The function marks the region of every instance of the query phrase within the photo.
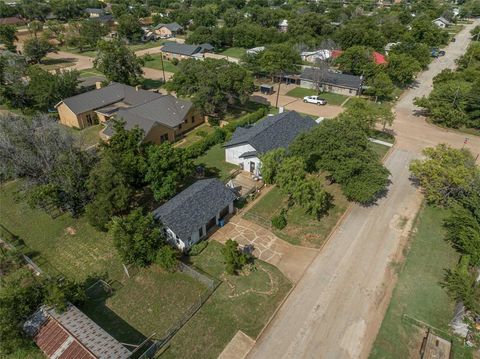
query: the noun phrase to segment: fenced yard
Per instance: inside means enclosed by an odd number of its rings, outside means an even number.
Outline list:
[[[252,337],[256,337],[290,288],[291,284],[281,273],[277,268],[257,260],[251,270],[237,276],[231,276],[224,273],[223,257],[221,253],[222,244],[211,240],[201,254],[190,258],[193,265],[209,275],[222,280],[221,284],[189,322],[173,338],[167,350],[159,358],[216,358],[239,329]]]
[[[217,144],[209,149],[205,154],[195,159],[195,164],[204,166],[206,170],[207,175],[219,177],[223,182],[230,178],[231,171],[239,167],[225,161],[225,150],[221,144]]]
[[[319,219],[307,213],[301,206],[295,205],[288,210],[286,215],[287,221],[287,226],[281,230],[276,229],[271,226],[271,220],[273,216],[278,214],[282,208],[287,208],[288,197],[285,195],[276,187],[271,190],[259,199],[257,203],[247,212],[244,214],[244,218],[254,222],[270,230],[280,238],[292,244],[318,248],[321,246],[342,215],[348,207],[348,200],[343,196],[339,184],[331,184],[322,175],[321,180],[323,181],[325,190],[332,194],[334,206],[330,209],[326,215]]]
[[[21,181],[13,181],[0,185],[0,202],[1,206],[0,223],[17,237],[19,241],[23,243],[28,254],[42,269],[55,275],[61,275],[74,280],[82,280],[93,275],[103,275],[120,280],[123,276],[123,271],[120,260],[108,235],[98,231],[88,224],[85,218],[72,218],[69,214],[65,213],[54,219],[42,209],[32,208],[26,203],[25,199],[17,198],[21,185]]]
[[[443,333],[449,333],[448,324],[453,317],[455,303],[449,297],[440,284],[444,277],[444,269],[454,268],[458,260],[458,254],[444,238],[445,233],[442,226],[443,220],[448,214],[448,210],[427,206],[420,211],[416,232],[411,239],[410,247],[404,264],[400,268],[399,278],[388,309],[370,356],[371,359],[400,358],[406,358],[418,355],[423,335],[419,322],[425,323]],[[455,358],[472,358],[470,352],[454,341],[453,351]]]

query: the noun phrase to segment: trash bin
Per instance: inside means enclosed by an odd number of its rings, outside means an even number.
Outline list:
[[[225,223],[224,219],[220,219],[218,223],[218,225],[220,228],[224,226],[225,224]]]

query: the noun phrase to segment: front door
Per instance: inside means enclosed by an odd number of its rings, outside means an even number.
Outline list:
[[[253,173],[254,173],[255,169],[255,162],[251,161],[250,162],[250,172]]]

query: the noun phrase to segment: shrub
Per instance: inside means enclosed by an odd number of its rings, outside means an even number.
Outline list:
[[[226,132],[220,128],[216,128],[213,132],[209,134],[201,140],[194,143],[186,148],[186,153],[188,158],[195,158],[200,156],[204,153],[210,148],[215,145],[221,143],[225,140],[226,136]]]
[[[191,256],[195,256],[200,254],[208,245],[208,242],[206,241],[202,241],[193,245],[190,249],[188,254]]]
[[[208,134],[205,130],[198,130],[196,134],[200,137],[201,137],[205,138]]]
[[[224,257],[225,261],[225,269],[228,274],[233,275],[243,268],[243,266],[247,264],[249,257],[244,253],[238,249],[238,243],[230,238],[222,249],[222,253]]]
[[[266,116],[268,113],[268,108],[266,107],[262,107],[254,112],[246,115],[235,121],[230,122],[229,124],[224,127],[225,130],[229,132],[234,132],[237,127],[241,127],[249,125],[254,123]]]
[[[169,245],[163,245],[157,253],[155,262],[161,267],[166,270],[170,272],[174,272],[176,270],[177,266],[177,262],[178,252]]]
[[[177,66],[179,64],[179,60],[177,58],[173,58],[169,61],[175,66]]]
[[[220,119],[216,117],[209,116],[208,119],[208,123],[212,126],[219,126],[220,122]]]
[[[281,209],[283,210],[277,215],[272,217],[271,222],[272,226],[277,229],[280,230],[281,230],[286,227],[287,223],[287,220],[285,214],[285,210]]]

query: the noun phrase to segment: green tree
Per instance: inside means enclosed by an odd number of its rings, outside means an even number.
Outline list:
[[[173,272],[177,269],[178,263],[178,257],[179,255],[177,251],[169,245],[163,245],[159,250],[156,256],[155,262],[161,267],[169,272]]]
[[[299,54],[288,44],[275,44],[262,51],[259,59],[259,63],[263,71],[273,77],[276,76],[281,79],[278,84],[277,97],[275,106],[278,107],[278,103],[280,88],[283,78],[286,73],[294,73],[299,71],[302,62]]]
[[[51,45],[46,39],[33,37],[35,38],[27,39],[24,43],[23,52],[29,61],[36,63],[41,63],[41,60],[50,52],[56,51],[55,46]]]
[[[294,201],[304,208],[306,212],[318,218],[326,214],[332,205],[332,197],[329,193],[325,191],[319,179],[314,177],[307,177],[302,182],[298,182],[296,190],[293,193],[293,197]]]
[[[382,101],[391,99],[395,87],[389,77],[385,72],[381,71],[372,80],[369,88],[366,92],[371,96],[375,97],[375,103],[378,100]]]
[[[364,46],[352,46],[343,52],[335,61],[335,62],[342,71],[355,75],[365,75],[365,71],[369,65],[373,64],[373,50]]]
[[[52,12],[61,20],[65,21],[79,17],[83,14],[83,8],[80,1],[74,0],[50,0],[49,3],[51,7]]]
[[[112,41],[100,41],[98,45],[98,52],[94,61],[94,67],[105,75],[108,80],[131,85],[134,85],[138,83],[143,73],[141,66],[143,65],[143,61],[139,58],[129,49],[125,45],[121,40],[114,40]]]
[[[7,50],[12,52],[16,52],[16,47],[14,43],[17,39],[16,34],[16,27],[13,25],[0,25],[0,42],[4,44]]]
[[[280,188],[282,192],[289,195],[293,197],[298,188],[299,183],[303,182],[306,176],[306,166],[304,161],[302,157],[296,156],[292,156],[284,159],[278,168],[276,172],[276,183]]]
[[[261,169],[261,173],[265,183],[272,184],[276,182],[276,175],[278,170],[286,156],[286,152],[284,148],[279,148],[266,153],[261,158],[261,162],[262,164]]]
[[[190,176],[193,172],[193,162],[187,157],[186,153],[183,149],[173,147],[170,143],[166,142],[158,146],[151,146],[148,148],[147,161],[147,168],[145,176],[145,180],[149,183],[156,200],[162,200],[173,196],[177,191],[179,185],[185,181],[186,177]]]
[[[109,30],[108,27],[101,23],[101,22],[94,19],[85,19],[80,24],[79,30],[79,35],[81,39],[80,42],[85,44],[91,48],[96,48],[97,43],[105,36],[107,35]]]
[[[392,54],[389,58],[389,64],[388,62],[387,72],[390,77],[392,81],[402,86],[410,84],[414,81],[416,75],[421,69],[421,67],[417,60],[410,56],[405,54]]]
[[[141,28],[138,18],[131,14],[124,14],[119,17],[117,31],[120,37],[130,40],[129,41],[135,42],[140,41],[141,37],[142,37],[143,31]]]
[[[457,199],[470,191],[475,180],[480,176],[480,172],[479,168],[475,166],[475,161],[471,152],[466,149],[455,149],[445,144],[441,144],[437,146],[424,149],[423,153],[427,159],[411,161],[410,170],[418,180],[422,188],[428,202],[443,205],[447,205],[451,204],[453,199]]]
[[[347,119],[358,123],[362,127],[364,128],[367,133],[374,129],[376,124],[382,124],[384,129],[387,125],[392,126],[395,117],[389,105],[387,104],[374,104],[364,99],[358,98],[354,98],[349,101],[349,106],[347,110],[339,116],[342,119]]]
[[[222,253],[224,257],[225,268],[227,273],[231,275],[235,275],[240,270],[248,263],[248,256],[240,250],[239,250],[237,242],[231,239],[228,239],[225,244],[225,245],[222,249]]]
[[[156,259],[157,251],[164,242],[162,235],[160,224],[154,218],[152,213],[144,214],[142,208],[134,210],[124,217],[116,217],[112,222],[110,229],[110,233],[112,236],[114,245],[123,261],[128,264],[133,264],[144,267],[150,264]]]

